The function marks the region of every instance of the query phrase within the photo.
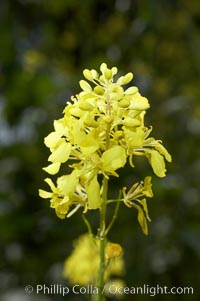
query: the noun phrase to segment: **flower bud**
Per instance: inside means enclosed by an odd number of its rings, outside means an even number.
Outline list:
[[[96,70],[92,69],[91,72],[91,73],[93,77],[93,79],[97,79],[99,76],[98,72]]]
[[[110,69],[106,69],[104,73],[105,77],[108,81],[112,78],[112,71]]]
[[[125,91],[125,94],[129,94],[128,95],[137,93],[138,92],[138,88],[134,86],[130,87]]]
[[[81,80],[79,83],[81,88],[82,88],[83,91],[90,92],[92,91],[92,88],[89,83],[84,80]]]
[[[87,80],[92,81],[93,80],[93,76],[90,70],[86,69],[83,71],[84,78],[85,77]]]
[[[94,89],[94,93],[98,94],[99,95],[103,95],[105,91],[104,90],[101,86],[96,86]]]
[[[121,108],[125,108],[129,107],[130,103],[131,102],[127,99],[121,99],[123,100],[119,101],[118,106]]]
[[[79,108],[84,111],[91,111],[95,108],[88,102],[80,102],[79,104]]]
[[[123,251],[122,247],[118,244],[114,243],[107,243],[105,253],[106,251],[106,257],[107,255],[108,259],[119,257],[121,254],[122,256]]]
[[[113,121],[113,116],[107,115],[104,117],[104,121],[109,124],[110,123]]]
[[[141,122],[139,120],[128,117],[127,116],[123,122],[124,126],[129,127],[136,127],[141,125]]]
[[[110,92],[110,99],[113,99],[117,101],[121,99],[122,99],[123,95],[124,97],[124,92],[123,88],[118,85],[116,86],[117,85],[113,85],[112,87],[111,85]]]
[[[112,73],[113,76],[117,74],[118,70],[116,67],[114,67],[111,69]]]
[[[123,138],[123,131],[118,131],[114,133],[114,138],[115,140],[119,140]]]
[[[100,69],[102,73],[103,75],[104,73],[107,68],[107,64],[106,63],[102,63],[100,67]]]
[[[126,76],[122,76],[117,80],[117,84],[121,85],[125,85],[129,83],[133,78],[133,74],[131,72],[125,75]]]
[[[133,74],[130,72],[126,74],[123,79],[123,85],[128,84],[133,78]]]

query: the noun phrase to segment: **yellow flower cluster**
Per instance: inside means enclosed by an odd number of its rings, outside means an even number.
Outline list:
[[[99,240],[87,234],[84,234],[76,240],[72,254],[65,260],[64,267],[64,277],[69,281],[71,285],[77,284],[81,285],[94,284],[96,283],[96,278],[98,274],[99,262]],[[122,251],[122,247],[118,244],[108,242],[106,248],[105,256],[106,258],[106,264],[107,266],[105,274],[105,282],[108,282],[112,276],[123,276],[125,268]]]
[[[58,174],[61,164],[68,162],[68,165],[71,169],[71,173],[58,177],[56,186],[49,177],[44,180],[51,187],[51,193],[40,189],[39,193],[42,198],[50,198],[50,206],[55,209],[57,215],[61,218],[69,217],[81,207],[84,207],[84,213],[89,209],[97,209],[101,207],[102,199],[102,193],[101,184],[99,181],[99,175],[102,175],[108,179],[111,176],[118,176],[117,169],[124,167],[127,161],[134,168],[134,156],[143,156],[147,158],[155,174],[159,177],[164,177],[166,172],[164,159],[170,162],[172,158],[160,141],[149,136],[152,129],[148,128],[144,125],[144,116],[147,110],[150,106],[148,100],[140,94],[136,86],[132,86],[124,88],[125,85],[130,83],[133,77],[132,72],[120,77],[115,82],[114,78],[118,71],[116,67],[109,69],[104,62],[100,67],[100,73],[93,69],[91,70],[85,69],[83,72],[85,79],[80,81],[81,92],[75,96],[71,96],[71,102],[67,102],[64,112],[63,118],[54,121],[54,131],[45,138],[45,145],[49,148],[51,153],[48,159],[50,163],[44,170],[51,175]],[[152,197],[151,184],[150,185],[151,178],[147,177],[143,182],[132,187],[130,192],[126,194],[125,188],[123,191],[123,200],[127,206],[135,207],[138,211],[138,219],[145,233],[147,233],[146,218],[149,219],[148,217],[145,200],[138,200],[138,197],[145,196]],[[134,204],[133,200],[137,200],[138,204]]]

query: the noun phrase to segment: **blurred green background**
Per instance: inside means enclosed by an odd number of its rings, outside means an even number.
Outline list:
[[[112,191],[124,184],[128,185],[148,175],[153,175],[154,198],[148,201],[151,220],[148,238],[143,235],[137,222],[137,213],[132,209],[121,207],[120,215],[110,235],[111,240],[119,243],[124,247],[127,272],[124,278],[128,286],[142,286],[146,283],[150,286],[193,286],[195,295],[156,295],[153,300],[199,300],[200,268],[200,213],[199,190],[200,166],[200,0],[194,0],[83,0],[0,0],[0,255],[0,301],[34,301],[87,300],[85,296],[71,295],[64,298],[59,295],[29,295],[24,292],[25,285],[45,284],[50,285],[56,283],[68,285],[62,276],[63,262],[72,250],[72,241],[87,230],[79,212],[68,220],[59,220],[53,210],[49,208],[49,201],[38,198],[38,188],[46,188],[43,180],[47,175],[40,169],[47,164],[48,151],[43,143],[43,139],[52,130],[53,120],[60,118],[66,102],[73,93],[80,92],[78,82],[82,77],[82,69],[87,68],[98,68],[103,61],[110,67],[117,66],[122,74],[131,71],[135,75],[133,84],[138,86],[142,94],[150,100],[151,107],[146,116],[146,123],[153,126],[153,136],[158,139],[162,139],[173,158],[173,163],[167,165],[168,173],[166,178],[157,180],[145,160],[138,160],[137,168],[124,170],[121,174],[123,180],[112,181]],[[151,296],[137,295],[127,295],[124,300],[152,300]]]

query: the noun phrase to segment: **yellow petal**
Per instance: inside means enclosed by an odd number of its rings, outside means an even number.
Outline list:
[[[62,119],[54,120],[54,126],[55,132],[56,132],[62,135],[64,133],[65,133],[66,130],[65,125],[65,120],[64,118],[60,118]]]
[[[137,127],[141,125],[141,123],[138,119],[127,117],[126,117],[123,122],[124,126],[129,127]]]
[[[63,163],[67,161],[69,157],[71,150],[71,144],[65,142],[67,141],[63,140],[53,153],[50,155],[48,161],[50,161],[54,163]]]
[[[125,128],[124,131],[125,137],[127,144],[130,148],[137,148],[142,146],[144,142],[144,136],[145,136],[143,128],[139,127],[140,128],[134,128],[136,129],[132,130]]]
[[[100,186],[97,180],[97,177],[94,177],[86,186],[86,191],[88,199],[88,209],[96,209],[100,207],[101,203],[100,190]]]
[[[46,138],[45,136],[44,142],[46,146],[50,148],[55,147],[57,143],[58,143],[61,138],[60,139],[60,134],[59,134],[56,132],[51,132]]]
[[[143,192],[145,196],[149,197],[153,197],[152,186],[151,181],[151,177],[145,177],[144,182],[144,190]]]
[[[44,168],[43,169],[43,170],[52,175],[56,174],[59,170],[60,169],[60,165],[62,164],[59,163],[53,163],[48,166]]]
[[[82,131],[78,131],[78,128],[77,128],[75,141],[79,144],[82,152],[85,156],[88,156],[95,152],[99,147],[99,141],[97,137],[96,131],[94,130],[93,130],[88,134],[83,133]]]
[[[145,215],[141,207],[135,204],[134,203],[134,207],[138,210],[138,221],[142,229],[144,234],[147,235],[148,235],[148,228]]]
[[[150,217],[149,217],[147,204],[146,199],[143,199],[138,202],[141,204],[146,215],[147,220],[150,221],[151,221]]]
[[[101,158],[102,168],[103,170],[107,172],[111,172],[115,170],[124,166],[126,162],[126,153],[123,147],[119,146],[115,146],[110,149],[104,152]]]
[[[58,188],[61,194],[68,195],[74,193],[75,190],[79,180],[78,177],[78,171],[76,170],[74,170],[71,174],[63,176],[58,178],[57,181]]]
[[[62,215],[66,215],[69,209],[70,204],[69,197],[67,196],[65,197],[64,198],[57,206],[56,209],[56,213],[58,213]]]
[[[66,214],[60,213],[56,208],[55,210],[57,217],[59,217],[61,219],[65,219],[66,218]]]
[[[51,198],[52,196],[52,192],[49,192],[39,189],[39,196],[42,198],[46,198],[44,199],[48,198]]]
[[[52,191],[53,192],[57,192],[57,189],[54,184],[50,178],[46,178],[44,181],[49,185]]]
[[[135,110],[147,110],[150,106],[148,102],[148,99],[144,97],[143,97],[138,93],[136,93],[133,97],[130,105],[129,108]]]
[[[154,150],[149,150],[147,151],[150,155],[150,157],[149,161],[152,167],[155,174],[159,177],[165,177],[166,174],[164,173],[166,172],[164,159],[162,155],[160,155],[160,153],[158,151]]]
[[[157,143],[155,146],[155,149],[158,150],[161,155],[163,155],[168,162],[171,162],[172,160],[171,156],[166,149],[161,143]]]

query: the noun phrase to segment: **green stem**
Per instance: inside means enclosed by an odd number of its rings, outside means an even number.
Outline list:
[[[121,197],[121,192],[120,190],[119,195],[115,208],[114,213],[112,219],[105,232],[106,234],[106,236],[112,227],[114,223],[117,218],[120,205]]]
[[[100,252],[99,258],[100,256],[99,269],[97,283],[98,290],[97,301],[101,301],[105,300],[103,291],[104,287],[104,277],[106,265],[105,258],[105,249],[107,240],[106,235],[105,228],[106,230],[106,215],[107,199],[108,183],[108,179],[104,177],[103,182],[103,183],[102,204],[100,212],[100,222],[99,237],[100,241],[99,246],[99,254]]]
[[[99,269],[97,281],[98,292],[97,297],[97,301],[103,301],[105,300],[104,293],[104,276],[106,267],[105,254],[105,250],[107,241],[106,232],[106,215],[107,203],[108,183],[108,177],[107,179],[105,175],[103,178],[102,189],[102,204],[100,210],[100,220],[99,239],[100,239],[99,246]],[[111,114],[110,99],[109,91],[106,86],[105,93],[106,91],[107,107],[107,114],[109,115]],[[110,139],[110,124],[107,125],[106,136],[106,150],[109,149]]]
[[[90,224],[86,217],[85,217],[83,213],[82,217],[84,222],[85,223],[88,230],[89,235],[92,237],[93,237],[92,229]]]

